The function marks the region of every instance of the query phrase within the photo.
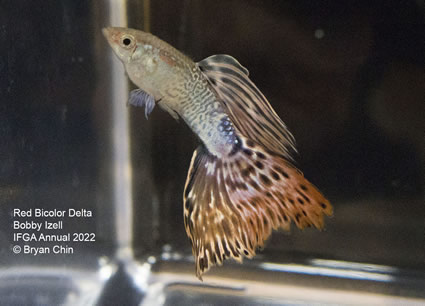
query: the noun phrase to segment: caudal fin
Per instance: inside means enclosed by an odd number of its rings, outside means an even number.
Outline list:
[[[223,160],[212,155],[202,146],[198,147],[193,155],[184,191],[184,222],[187,234],[192,242],[192,248],[196,266],[196,274],[199,279],[212,266],[222,264],[225,259],[232,258],[240,262],[246,257],[251,258],[255,255],[257,248],[263,246],[273,230],[281,228],[289,231],[291,220],[300,228],[311,226],[321,229],[324,225],[323,214],[332,215],[332,207],[329,202],[316,187],[306,180],[301,172],[293,166],[283,157],[265,150],[257,142],[241,137],[241,147]]]

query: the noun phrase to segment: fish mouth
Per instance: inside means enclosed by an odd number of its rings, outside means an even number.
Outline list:
[[[120,43],[120,38],[122,35],[124,29],[125,31],[125,28],[115,27],[104,27],[102,30],[103,35],[111,46],[114,47],[114,45],[119,45]]]
[[[106,27],[102,29],[102,32],[105,37],[106,38],[110,37],[109,36],[109,32],[110,34],[111,29],[110,27]]]
[[[117,37],[118,31],[116,30],[112,27],[106,27],[102,29],[102,32],[104,36],[110,45],[113,46],[113,44],[117,42]]]

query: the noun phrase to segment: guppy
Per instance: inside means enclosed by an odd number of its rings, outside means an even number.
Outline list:
[[[332,215],[332,206],[316,187],[312,185],[294,165],[291,153],[296,151],[293,137],[264,96],[249,78],[248,70],[230,55],[214,55],[196,63],[173,47],[150,33],[128,28],[109,27],[103,29],[103,33],[114,52],[122,62],[130,79],[140,88],[132,91],[128,102],[133,105],[144,106],[146,118],[157,104],[176,119],[181,118],[199,138],[201,143],[193,154],[183,196],[185,229],[192,245],[197,277],[202,280],[202,274],[215,265],[221,265],[225,259],[232,258],[240,262],[246,257],[251,258],[255,255],[257,248],[262,248],[273,230],[282,229],[288,230],[292,219],[299,229],[312,226],[323,229],[323,214]]]

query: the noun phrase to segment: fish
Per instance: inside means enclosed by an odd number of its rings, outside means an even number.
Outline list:
[[[107,41],[115,54],[123,64],[129,78],[139,88],[131,91],[128,104],[144,108],[147,119],[157,104],[177,120],[183,120],[198,137],[200,143],[193,153],[183,193],[183,216],[185,229],[191,243],[195,264],[196,275],[202,282],[202,275],[215,265],[221,266],[226,259],[233,259],[241,263],[244,258],[253,258],[258,250],[263,248],[273,230],[289,230],[292,222],[299,228],[314,227],[320,230],[324,228],[324,217],[333,215],[333,207],[320,191],[304,177],[303,173],[296,167],[293,157],[296,150],[294,137],[263,94],[249,78],[249,71],[232,56],[223,54],[215,55],[196,62],[169,44],[152,34],[131,28],[107,27],[102,30]]]

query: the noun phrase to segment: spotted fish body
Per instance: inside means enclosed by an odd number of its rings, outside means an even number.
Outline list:
[[[184,190],[184,221],[186,232],[191,241],[196,267],[196,275],[200,278],[213,265],[221,265],[225,259],[232,258],[240,262],[244,257],[253,258],[258,247],[262,247],[272,231],[281,228],[288,230],[292,219],[299,228],[311,226],[323,229],[323,214],[332,215],[332,207],[327,199],[293,166],[291,153],[296,150],[293,137],[266,99],[249,78],[248,70],[232,57],[227,55],[215,55],[196,63],[171,46],[151,34],[128,28],[105,28],[103,32],[113,50],[125,66],[128,76],[139,88],[131,93],[129,103],[138,106],[145,106],[145,113],[147,117],[157,103],[176,119],[182,118],[199,138],[201,144],[194,152]]]

